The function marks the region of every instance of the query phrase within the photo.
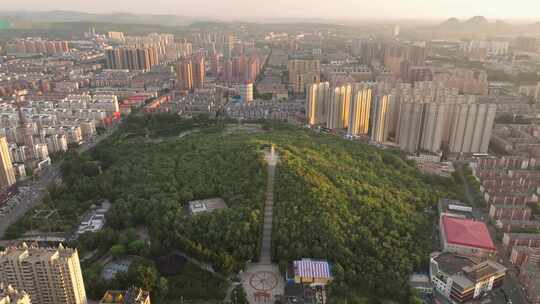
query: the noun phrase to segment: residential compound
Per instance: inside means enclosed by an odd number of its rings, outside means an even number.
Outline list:
[[[205,77],[205,67],[204,58],[199,57],[195,58],[185,59],[179,62],[176,67],[176,72],[178,76],[178,84],[180,89],[191,91],[195,89],[201,89],[204,87]]]
[[[68,41],[62,40],[47,40],[39,38],[28,38],[26,39],[19,39],[15,40],[12,44],[8,45],[8,52],[27,54],[37,54],[41,53],[49,55],[56,55],[69,52],[70,50]]]
[[[510,257],[510,261],[519,268],[519,279],[525,289],[528,299],[534,303],[539,303],[540,299],[540,270],[539,258],[540,242],[540,221],[537,216],[537,209],[540,193],[540,130],[535,124],[496,124],[493,131],[491,142],[493,149],[502,154],[498,156],[483,156],[475,158],[470,165],[473,174],[479,183],[479,190],[489,208],[489,217],[495,222],[496,226],[503,233],[502,242],[506,254]]]
[[[455,155],[487,152],[496,111],[496,105],[477,102],[474,95],[458,95],[459,88],[446,88],[443,83],[429,82],[418,82],[413,86],[408,83],[395,83],[381,82],[348,84],[332,88],[328,82],[312,84],[308,88],[306,111],[308,125],[319,126],[338,131],[345,129],[348,135],[369,137],[373,142],[399,146],[402,150],[412,153],[424,152],[437,153],[443,150]]]
[[[85,290],[77,250],[73,249],[65,248],[61,245],[57,248],[46,248],[34,246],[28,246],[24,243],[18,247],[9,247],[0,252],[0,283],[11,285],[16,289],[28,293],[33,304],[83,304],[87,303]]]
[[[185,41],[176,41],[174,35],[170,34],[150,34],[146,36],[124,36],[123,33],[114,32],[110,32],[110,39],[121,44],[115,47],[111,47],[105,50],[106,67],[110,69],[121,69],[147,71],[151,69],[153,66],[165,63],[172,62],[181,58],[186,58],[192,54],[192,44]]]
[[[50,163],[49,154],[67,151],[69,145],[78,145],[84,140],[92,137],[97,134],[96,128],[103,127],[110,122],[111,118],[117,116],[120,111],[116,95],[104,95],[83,93],[67,95],[64,99],[57,100],[35,100],[30,96],[27,100],[23,94],[18,94],[13,102],[0,105],[0,129],[4,136],[0,143],[0,152],[9,151],[9,160],[16,165],[23,165],[30,169],[39,168]],[[2,163],[7,163],[8,158],[3,156]],[[14,184],[8,177],[6,185]],[[7,142],[7,150],[5,149],[4,141]]]

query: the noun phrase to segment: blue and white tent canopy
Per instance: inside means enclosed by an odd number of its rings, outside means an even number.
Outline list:
[[[327,261],[306,259],[302,259],[293,262],[294,272],[295,277],[300,277],[302,281],[321,280],[319,279],[327,280],[332,280],[331,267]]]

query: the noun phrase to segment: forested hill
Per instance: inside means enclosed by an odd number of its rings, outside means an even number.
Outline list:
[[[97,248],[102,255],[110,251],[115,255],[124,252],[151,260],[179,251],[213,265],[216,270],[226,275],[240,271],[247,261],[258,258],[267,174],[262,149],[272,144],[278,149],[281,159],[276,172],[274,212],[273,257],[284,269],[292,260],[305,257],[327,259],[333,263],[336,281],[331,287],[331,299],[346,299],[350,303],[362,303],[361,297],[392,298],[400,301],[408,295],[407,277],[414,270],[426,266],[431,248],[435,204],[440,196],[455,196],[457,189],[453,180],[422,175],[396,152],[383,151],[363,144],[287,125],[263,123],[239,125],[235,123],[202,118],[183,120],[173,114],[143,116],[131,115],[118,132],[97,146],[93,151],[81,155],[71,153],[65,157],[62,167],[64,183],[51,189],[41,208],[58,209],[59,219],[47,224],[52,231],[69,231],[75,228],[81,215],[93,204],[105,198],[112,203],[105,230],[94,234],[87,234],[74,245],[84,254]],[[221,197],[227,205],[227,209],[191,216],[185,205],[191,200]],[[88,266],[85,283],[99,295],[102,288],[112,285],[97,278],[99,266]],[[10,236],[15,237],[32,228],[31,213],[10,228]],[[148,230],[149,248],[132,246],[134,228]],[[168,298],[152,281],[145,280],[148,289],[155,288],[159,297]],[[195,298],[210,299],[201,286],[199,292],[193,292]],[[114,286],[120,288],[139,281],[127,280]],[[171,283],[180,280],[168,276]],[[169,283],[168,291],[176,289]]]
[[[356,290],[386,298],[402,299],[408,291],[406,281],[411,272],[427,265],[432,244],[433,208],[441,195],[455,197],[458,190],[453,180],[423,175],[393,152],[385,152],[366,145],[326,135],[318,135],[309,130],[288,129],[272,132],[267,138],[277,144],[281,157],[276,179],[275,219],[273,247],[275,255],[283,265],[296,258],[311,257],[328,259],[334,263],[334,271],[338,278],[335,288],[342,287],[345,291]]]

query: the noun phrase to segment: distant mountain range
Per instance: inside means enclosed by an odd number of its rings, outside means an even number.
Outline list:
[[[515,34],[519,33],[526,34],[536,34],[540,33],[540,22],[528,24],[511,24],[500,20],[496,20],[491,22],[484,16],[476,16],[462,21],[456,18],[451,18],[434,27],[435,30],[453,32],[481,33],[490,34]]]
[[[30,11],[20,10],[18,11],[0,11],[0,22],[8,22],[15,26],[20,25],[24,28],[48,28],[46,24],[75,22],[92,23],[139,24],[145,25],[168,26],[204,25],[208,22],[222,24],[237,21],[269,24],[311,24],[344,25],[356,26],[359,22],[369,24],[384,24],[385,20],[349,20],[345,21],[316,18],[281,18],[277,17],[259,18],[255,20],[240,18],[236,19],[208,18],[200,17],[182,16],[170,14],[153,15],[149,14],[141,14],[121,13],[101,14],[62,10],[46,11]],[[485,16],[477,16],[464,20],[451,18],[439,24],[410,24],[410,27],[437,33],[453,33],[456,37],[464,34],[511,35],[517,34],[532,35],[540,35],[540,22],[528,24],[512,24],[498,20],[490,22]],[[401,24],[400,22],[392,21],[396,24]]]
[[[197,18],[184,16],[170,15],[144,15],[125,13],[97,14],[73,11],[68,11],[57,10],[53,11],[0,11],[0,17],[12,21],[20,21],[36,23],[72,22],[85,22],[108,23],[143,24],[152,24],[170,26],[176,26],[187,25],[197,21],[201,21],[212,20],[209,18]]]

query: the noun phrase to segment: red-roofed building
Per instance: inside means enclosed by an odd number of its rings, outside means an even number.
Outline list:
[[[486,225],[483,222],[448,216],[441,216],[440,223],[441,239],[444,251],[472,257],[486,257],[494,255],[496,252],[496,248],[492,240]]]

